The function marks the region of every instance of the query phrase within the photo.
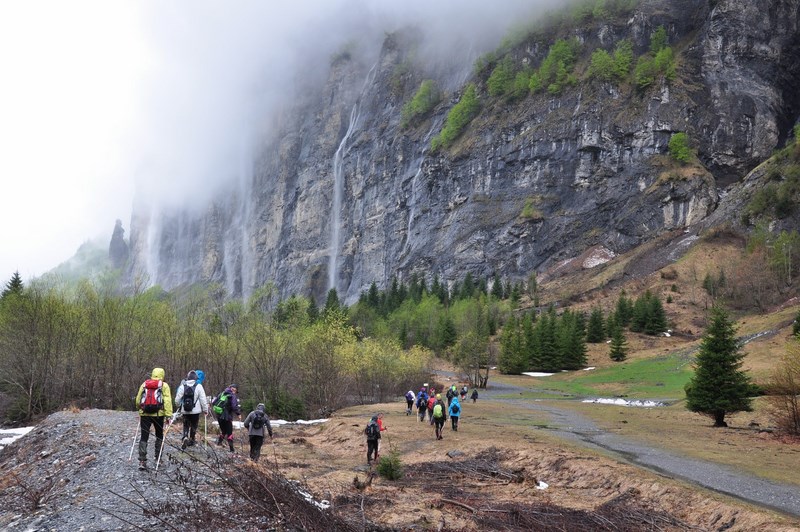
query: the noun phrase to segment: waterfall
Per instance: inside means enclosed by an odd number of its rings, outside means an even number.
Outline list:
[[[348,127],[334,155],[333,164],[334,186],[334,192],[331,216],[331,234],[328,272],[329,276],[329,288],[337,288],[338,274],[338,258],[341,245],[340,239],[341,225],[341,209],[345,187],[344,158],[347,143],[354,131],[360,118],[360,105],[362,97],[368,85],[373,82],[378,63],[375,63],[368,73],[359,95],[351,110]]]
[[[151,205],[147,228],[146,245],[146,263],[145,265],[147,277],[147,286],[153,286],[157,284],[158,280],[158,273],[160,266],[160,256],[161,222],[161,210],[155,202]]]
[[[439,129],[440,121],[434,120],[431,128],[424,138],[422,142],[423,147],[421,151],[417,170],[412,179],[411,184],[411,196],[406,234],[406,239],[402,254],[405,255],[409,252],[412,225],[415,215],[415,209],[417,201],[417,183],[418,179],[421,174],[426,153],[429,146],[428,142],[434,130]]]

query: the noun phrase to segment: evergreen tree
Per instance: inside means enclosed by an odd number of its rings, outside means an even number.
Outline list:
[[[366,299],[366,303],[372,308],[376,310],[380,308],[381,299],[379,291],[375,282],[373,281],[370,286]]]
[[[503,290],[503,299],[509,299],[511,298],[512,290],[512,284],[509,278],[504,285]]]
[[[526,356],[525,358],[523,335],[516,318],[512,316],[510,320],[504,326],[501,338],[501,352],[498,363],[500,371],[507,374],[518,374],[526,370]]]
[[[559,321],[558,334],[558,350],[560,362],[560,369],[576,370],[586,365],[586,346],[584,336],[584,330],[580,314],[566,310],[562,315]]]
[[[0,295],[0,300],[11,294],[15,294],[19,295],[22,294],[24,287],[23,282],[20,275],[18,271],[15,271],[10,280],[6,283],[6,287]]]
[[[616,318],[621,327],[628,327],[633,313],[633,308],[630,299],[628,299],[624,290],[621,292],[616,305],[616,311],[615,309]]]
[[[606,340],[606,335],[604,326],[603,313],[601,307],[595,307],[592,311],[589,318],[587,330],[586,341],[589,343],[600,343]]]
[[[614,325],[611,335],[610,351],[609,354],[610,358],[615,361],[622,361],[626,359],[628,350],[627,343],[623,330],[620,326]]]
[[[521,283],[515,283],[512,289],[510,298],[513,303],[518,303],[520,300],[522,290]]]
[[[499,300],[503,299],[503,287],[501,279],[496,272],[493,277],[491,295],[495,298]]]
[[[467,272],[461,287],[460,299],[466,299],[471,298],[474,294],[476,288],[475,285],[472,274],[471,272]]]
[[[310,323],[314,323],[318,320],[319,316],[319,309],[313,297],[308,298],[309,303],[307,309],[308,318]]]
[[[407,323],[403,320],[398,338],[399,342],[403,349],[407,349],[411,346],[408,345],[408,327]]]
[[[455,324],[449,315],[444,314],[439,317],[436,334],[439,348],[443,350],[455,344],[457,340],[457,332]]]
[[[324,313],[327,314],[333,311],[338,311],[340,308],[340,304],[336,288],[331,288],[328,292],[324,309]]]
[[[648,289],[644,294],[637,298],[632,308],[630,322],[630,330],[633,332],[644,332],[648,319],[648,306],[651,295]]]
[[[741,370],[744,354],[740,352],[741,346],[735,335],[735,327],[722,307],[712,307],[710,322],[703,336],[695,365],[695,373],[685,388],[687,400],[686,407],[691,411],[707,415],[713,419],[715,427],[728,426],[724,419],[727,414],[742,411],[752,411],[750,394],[754,391],[749,377]]]
[[[664,309],[660,299],[657,295],[651,295],[651,298],[647,302],[646,321],[644,329],[644,332],[649,335],[657,335],[667,330],[667,323]]]

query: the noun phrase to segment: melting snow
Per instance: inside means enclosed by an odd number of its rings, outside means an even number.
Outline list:
[[[536,484],[536,489],[543,490],[547,489],[549,486],[548,484],[542,481],[538,481],[537,486]]]
[[[651,400],[633,400],[631,401],[620,398],[598,398],[594,399],[588,399],[581,401],[585,403],[606,404],[630,407],[644,407],[648,408],[653,407],[662,407],[667,405],[665,403]]]
[[[555,373],[535,372],[524,372],[521,374],[533,377],[548,377],[554,375],[555,375]]]
[[[25,427],[9,429],[0,429],[0,449],[1,449],[17,440],[31,431],[35,427],[31,426],[29,427]]]

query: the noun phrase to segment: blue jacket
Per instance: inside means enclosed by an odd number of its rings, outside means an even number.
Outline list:
[[[456,396],[451,400],[448,412],[450,417],[459,417],[461,412],[460,402]]]

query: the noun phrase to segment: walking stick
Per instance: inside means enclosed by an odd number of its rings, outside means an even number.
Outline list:
[[[208,448],[207,437],[207,421],[208,413],[205,413],[204,418],[204,445],[207,449]]]
[[[167,434],[178,414],[177,412],[171,419],[166,428],[163,432],[161,449],[160,449],[155,469],[156,473],[160,464],[161,457],[163,453],[163,450],[166,444],[166,440]]]
[[[141,431],[140,418],[137,422],[137,423],[131,448],[129,456],[128,461],[131,461],[134,450],[137,440],[137,439],[140,434]]]

